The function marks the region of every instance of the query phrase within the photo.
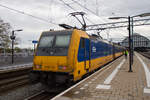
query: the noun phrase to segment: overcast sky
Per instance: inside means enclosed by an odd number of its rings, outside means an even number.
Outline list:
[[[33,47],[32,43],[30,42],[33,40],[38,40],[39,37],[42,31],[46,31],[50,29],[62,29],[55,25],[47,22],[51,22],[59,24],[60,23],[65,23],[69,24],[73,26],[77,26],[79,25],[77,21],[72,17],[71,18],[68,14],[75,11],[84,11],[86,14],[86,18],[90,19],[93,23],[98,24],[110,22],[112,22],[115,20],[109,20],[108,17],[117,16],[129,16],[138,15],[138,14],[150,12],[150,1],[148,0],[0,0],[0,5],[6,6],[23,12],[34,16],[39,17],[45,20],[47,20],[46,22],[36,19],[26,15],[22,14],[16,12],[0,6],[0,18],[4,20],[6,22],[10,23],[12,27],[12,29],[23,29],[23,31],[21,32],[16,32],[18,38],[19,36],[20,40],[20,44],[19,47]],[[128,35],[128,32],[126,28],[122,28],[118,29],[108,30],[101,32],[101,34],[104,38],[108,38],[107,37],[106,33],[109,33],[109,38],[122,38]],[[149,37],[150,30],[149,26],[141,26],[133,28],[136,33],[144,34],[142,35]],[[82,5],[86,8],[90,9],[90,11],[88,11],[74,2],[72,1],[76,1]],[[74,10],[71,9],[62,2],[63,1],[70,5]],[[87,24],[93,24],[88,21],[87,20]],[[117,21],[121,21],[123,20],[119,20]]]

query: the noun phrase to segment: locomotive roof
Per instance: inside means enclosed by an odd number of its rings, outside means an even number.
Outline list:
[[[91,40],[100,41],[108,44],[115,45],[117,47],[123,47],[115,44],[113,44],[113,43],[106,40],[102,39],[103,38],[99,36],[94,34],[95,35],[89,35],[87,32],[87,34]],[[51,34],[49,33],[56,34],[61,34],[61,32],[66,33],[66,34],[69,33],[71,34],[74,29],[66,29],[64,30],[56,30],[44,31],[43,34],[46,35]]]
[[[61,32],[66,33],[70,33],[71,32],[72,34],[73,29],[68,29],[66,30],[54,30],[46,31],[42,32],[42,34],[47,35],[51,33],[52,34],[61,34]]]

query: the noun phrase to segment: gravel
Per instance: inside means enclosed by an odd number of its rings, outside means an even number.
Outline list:
[[[12,90],[8,92],[0,93],[0,100],[23,100],[28,97],[39,92],[43,90],[43,88],[41,84],[39,83],[32,85],[28,85],[15,89]]]

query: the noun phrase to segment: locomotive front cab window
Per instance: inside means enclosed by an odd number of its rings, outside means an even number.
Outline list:
[[[69,45],[70,39],[70,35],[57,35],[56,37],[56,41],[55,46],[58,47],[68,47]]]
[[[67,56],[68,52],[68,50],[72,34],[72,31],[68,30],[70,31],[53,31],[43,32],[41,36],[41,38],[38,44],[36,55],[39,56]]]
[[[52,47],[53,42],[54,40],[54,36],[43,36],[43,38],[42,36],[39,44],[39,47]]]

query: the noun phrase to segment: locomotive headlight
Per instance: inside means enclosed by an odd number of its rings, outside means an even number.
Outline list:
[[[62,66],[58,66],[58,69],[62,69],[64,67]]]
[[[64,66],[59,66],[58,69],[62,69],[61,70],[63,69],[64,70],[68,67]]]
[[[66,68],[66,66],[63,66],[64,71]]]
[[[42,68],[42,66],[40,65],[35,65],[35,68],[38,69]]]

